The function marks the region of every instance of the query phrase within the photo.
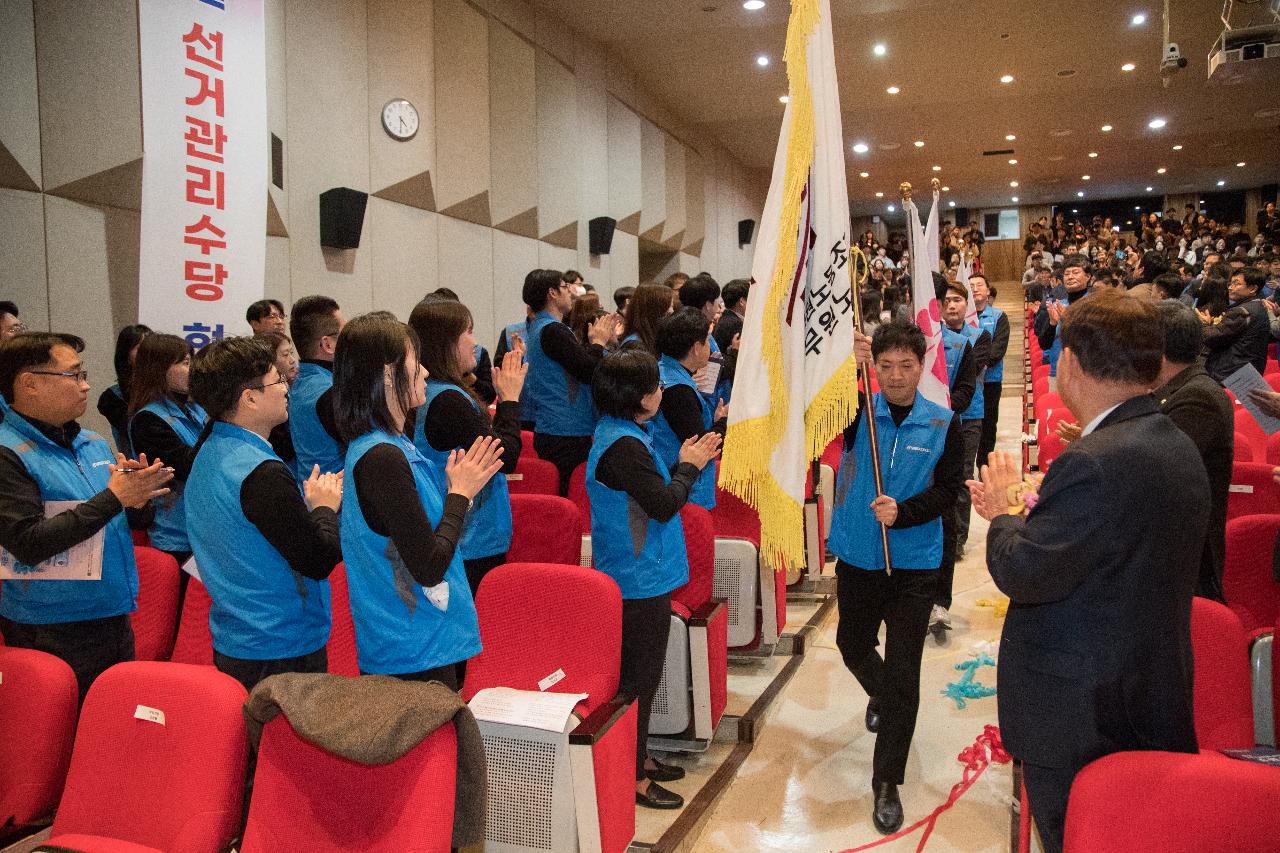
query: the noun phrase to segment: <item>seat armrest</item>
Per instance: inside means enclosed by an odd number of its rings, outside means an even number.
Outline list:
[[[569,745],[593,745],[599,741],[626,712],[632,701],[616,698],[599,706],[569,734]]]
[[[710,598],[704,604],[692,610],[689,620],[690,627],[706,627],[719,611],[727,606],[724,599]]]

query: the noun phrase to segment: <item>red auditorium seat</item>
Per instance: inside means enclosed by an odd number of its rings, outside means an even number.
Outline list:
[[[522,446],[520,459],[528,458],[533,459],[538,459],[539,457],[534,446],[534,432],[527,430],[521,430],[521,436]]]
[[[1191,620],[1191,636],[1194,659],[1194,707],[1196,735],[1201,750],[1253,747],[1254,733],[1248,640],[1239,617],[1228,606],[1197,596],[1193,601]]]
[[[256,767],[252,800],[241,853],[355,853],[395,853],[415,851],[447,853],[450,848],[454,810],[457,743],[453,723],[442,726],[399,759],[386,765],[362,765],[328,752],[300,738],[283,713],[264,725]]]
[[[585,474],[586,464],[582,463],[572,471],[568,485],[567,496],[578,508],[581,514],[582,530],[582,536],[591,536],[591,526],[590,501],[586,486],[586,478]]]
[[[772,645],[776,643],[786,623],[785,571],[774,571],[761,561],[759,553],[760,527],[758,514],[733,493],[717,487],[715,507],[711,513],[717,539],[715,579],[716,596],[725,599],[729,606],[729,648],[753,650],[763,644]]]
[[[176,638],[170,660],[176,663],[213,666],[213,652],[211,634],[209,626],[209,613],[212,602],[205,586],[193,577],[189,581],[186,592]]]
[[[51,816],[61,794],[70,762],[77,717],[78,689],[73,671],[62,659],[43,652],[20,648],[0,647],[0,837]]]
[[[1265,461],[1263,460],[1255,460],[1253,454],[1253,443],[1247,434],[1235,429],[1233,440],[1233,462],[1244,462]]]
[[[510,497],[512,522],[512,540],[507,552],[507,562],[549,563],[579,565],[582,543],[580,511],[574,503],[556,495],[532,495],[514,494]]]
[[[328,672],[349,677],[359,676],[355,630],[350,608],[349,593],[344,563],[339,563],[329,576],[331,613],[331,627],[329,639],[326,647]]]
[[[535,691],[547,676],[564,674],[550,686],[555,692],[588,694],[577,707],[584,720],[569,735],[569,748],[578,767],[585,763],[594,785],[574,784],[571,790],[578,819],[579,848],[622,853],[635,835],[634,770],[637,719],[634,702],[616,702],[620,671],[621,637],[621,595],[615,582],[603,573],[581,566],[509,563],[491,570],[481,583],[476,599],[483,651],[469,662],[461,696],[468,701],[481,689],[495,686]],[[538,793],[518,775],[496,766],[490,753],[489,813],[518,814],[534,811],[529,799],[555,797],[554,789]]]
[[[1248,515],[1280,514],[1280,486],[1275,482],[1273,474],[1274,466],[1264,463],[1234,462],[1231,481],[1229,486],[1227,516],[1228,520]]]
[[[1089,764],[1077,776],[1072,787],[1066,820],[1065,853],[1133,853],[1152,850],[1161,853],[1201,853],[1205,851],[1230,851],[1234,853],[1274,853],[1280,833],[1280,769],[1208,752],[1193,754],[1148,751],[1113,753]]]
[[[90,688],[80,717],[69,774],[48,845],[91,853],[142,853],[154,850],[169,853],[222,853],[236,834],[241,820],[247,743],[242,707],[247,695],[238,681],[211,668],[163,662],[131,662],[114,665],[101,675]]]
[[[1044,419],[1054,412],[1065,412],[1069,414],[1060,396],[1053,392],[1046,392],[1045,394],[1039,395],[1034,399],[1033,403],[1034,409],[1037,419]]]
[[[1272,555],[1277,536],[1280,532],[1280,514],[1239,517],[1228,521],[1226,529],[1226,546],[1223,587],[1227,605],[1239,616],[1247,633],[1272,626],[1280,614],[1280,583],[1276,582],[1272,574]]]
[[[1280,432],[1268,437],[1266,445],[1267,451],[1265,462],[1270,465],[1275,466],[1280,466]],[[1239,441],[1239,436],[1237,435],[1237,441]],[[1256,461],[1264,461],[1262,460],[1253,460]]]
[[[1033,401],[1037,402],[1045,396],[1051,393],[1048,374],[1043,375],[1033,376],[1032,391]]]
[[[139,582],[138,607],[131,615],[131,623],[135,639],[135,660],[168,660],[172,651],[176,632],[179,579],[180,570],[175,559],[169,555],[153,548],[134,546]]]
[[[1254,460],[1266,460],[1267,437],[1250,412],[1245,407],[1241,406],[1235,409],[1234,418],[1235,431],[1244,434],[1250,443]]]
[[[517,463],[515,472],[507,477],[509,493],[514,494],[536,494],[559,495],[559,473],[553,464],[535,457],[529,457],[522,454]]]
[[[823,515],[822,536],[824,543],[830,532],[831,522],[831,508],[833,504],[835,481],[838,470],[843,449],[843,432],[837,434],[824,450],[820,458],[818,492],[822,498],[824,511]]]
[[[1280,365],[1276,365],[1275,361],[1269,361],[1267,366],[1269,371],[1264,375],[1264,378],[1272,390],[1280,391]]]
[[[149,536],[146,530],[130,530],[131,538],[135,546],[144,547],[149,547],[150,543]]]
[[[1272,706],[1273,722],[1275,730],[1275,743],[1280,746],[1280,654],[1276,653],[1274,645],[1274,637],[1280,636],[1280,614],[1278,614],[1274,629],[1271,659],[1272,668],[1271,673]]]

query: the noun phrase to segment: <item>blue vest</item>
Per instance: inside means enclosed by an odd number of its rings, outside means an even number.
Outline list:
[[[7,400],[0,394],[0,423],[2,423],[7,416],[12,410],[11,406]]]
[[[596,479],[595,474],[600,457],[619,439],[627,435],[641,440],[649,452],[655,466],[667,483],[671,477],[653,446],[648,429],[631,421],[603,416],[597,426],[586,469],[586,484],[591,506],[592,549],[596,568],[606,573],[618,584],[623,599],[644,599],[670,592],[688,582],[688,564],[681,518],[678,514],[665,524],[652,519],[624,492],[606,487]]]
[[[535,401],[535,431],[544,434],[563,436],[592,436],[595,421],[590,387],[583,385],[543,351],[541,337],[548,324],[557,322],[545,311],[538,313],[530,323],[527,344],[527,357],[529,368],[524,389]]]
[[[464,560],[478,559],[503,554],[509,549],[512,535],[512,519],[507,478],[499,471],[475,497],[467,514],[458,547]],[[462,395],[479,411],[476,401],[460,387],[428,378],[425,404],[418,408],[414,434],[414,445],[438,473],[437,484],[445,484],[443,474],[450,451],[437,451],[425,437],[425,422],[427,413],[432,403],[441,393],[452,391]]]
[[[316,404],[320,397],[333,386],[332,370],[323,366],[304,362],[300,365],[297,378],[289,391],[289,428],[296,454],[295,467],[301,480],[310,476],[314,465],[319,464],[321,473],[335,473],[343,470],[343,452],[337,441],[327,432],[316,413]]]
[[[422,587],[415,582],[390,539],[372,532],[364,518],[353,477],[344,478],[343,499],[340,514],[340,532],[356,638],[359,669],[364,673],[394,675],[412,673],[463,661],[481,652],[477,614],[458,549],[444,575],[450,593],[446,609],[442,611],[427,598]],[[431,473],[429,464],[407,438],[373,430],[348,444],[345,467],[352,472],[365,453],[379,444],[390,444],[403,452],[412,469],[418,497],[432,526],[439,525],[443,512],[444,496]]]
[[[132,541],[124,513],[119,511],[104,527],[102,578],[95,581],[4,581],[0,586],[0,615],[23,624],[47,624],[105,618],[129,613],[136,609],[138,579]],[[36,481],[43,501],[88,500],[106,488],[116,459],[105,438],[83,428],[73,441],[71,450],[55,444],[22,416],[10,408],[0,429],[0,445],[14,451],[30,476]],[[20,572],[24,564],[14,565]]]
[[[899,503],[922,492],[932,484],[934,470],[941,458],[953,412],[928,400],[917,392],[912,410],[900,426],[895,424],[882,394],[878,393],[872,397],[878,435],[884,492]],[[870,507],[876,496],[867,429],[865,421],[860,423],[853,448],[842,453],[833,503],[834,507],[828,549],[851,566],[870,570],[884,570],[884,562],[879,525]],[[894,569],[933,570],[940,566],[942,555],[942,518],[936,518],[918,526],[888,531],[891,558]]]
[[[671,428],[660,409],[653,419],[652,439],[653,447],[666,470],[670,470],[677,462],[682,443]],[[715,488],[716,466],[712,461],[702,471],[695,483],[689,498],[691,502],[710,510],[715,506]],[[659,361],[660,379],[667,389],[679,384],[698,391],[689,371],[675,359],[665,355]],[[710,430],[713,414],[709,398],[697,393],[702,410],[704,430]]]
[[[976,377],[975,391],[970,404],[961,415],[962,420],[981,420],[985,417],[983,379],[981,375]],[[949,333],[953,336],[961,337],[972,347],[980,337],[983,331],[980,326],[975,326],[965,323],[959,332],[953,332],[944,326],[944,334]],[[954,387],[955,373],[948,362],[948,369],[951,380],[952,387]],[[958,370],[959,358],[955,366]],[[950,350],[948,350],[948,361],[950,358]],[[963,346],[960,350],[962,357],[963,351]]]
[[[1061,322],[1059,322],[1054,341],[1050,348],[1043,351],[1043,362],[1051,366],[1050,375],[1056,377],[1056,368],[1062,349]],[[1070,305],[1069,297],[1053,300],[1046,297],[1045,305],[1052,301],[1056,302],[1065,308]],[[1078,298],[1086,298],[1088,293]]]
[[[153,500],[156,510],[154,521],[148,531],[152,547],[168,552],[184,552],[191,551],[186,526],[186,518],[184,506],[184,484],[174,479],[167,484],[171,490],[169,494]],[[207,419],[205,411],[193,402],[187,402],[185,409],[170,398],[166,397],[148,404],[138,412],[149,412],[163,419],[183,443],[190,447],[195,446]],[[130,419],[130,446],[134,444],[131,431],[134,422]]]
[[[941,328],[945,362],[947,373],[949,390],[954,388],[959,366],[963,359],[964,351],[969,342],[968,338],[961,332],[953,331],[943,323]]]
[[[990,335],[994,344],[996,328],[1000,318],[1004,316],[1005,312],[989,303],[978,315],[979,328]],[[982,383],[1001,383],[1003,378],[1003,359],[998,362],[988,366],[982,378]]]
[[[246,660],[268,660],[298,657],[315,651],[327,643],[330,627],[329,583],[298,575],[242,511],[240,498],[243,481],[264,462],[279,459],[266,440],[237,425],[218,420],[195,458],[184,498],[188,520],[187,530],[202,579],[213,601],[208,618],[214,648],[222,654]]]
[[[517,335],[527,343],[528,338],[527,321],[522,321],[510,324],[505,328],[503,333],[507,351],[514,349],[513,335]],[[526,389],[521,395],[520,403],[521,423],[532,423],[536,421],[536,406],[531,394]],[[527,352],[524,361],[528,362]]]

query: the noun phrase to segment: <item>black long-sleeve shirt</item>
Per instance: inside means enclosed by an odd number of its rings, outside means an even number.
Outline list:
[[[639,439],[624,435],[606,450],[597,464],[596,479],[608,488],[624,492],[635,501],[649,517],[665,523],[678,514],[687,501],[693,485],[701,471],[691,463],[679,462],[672,468],[670,484],[664,481],[648,450]]]
[[[161,417],[149,411],[139,411],[132,419],[131,428],[132,448],[135,454],[147,454],[149,462],[159,459],[174,471],[174,481],[185,484],[196,455],[196,447],[186,444],[171,426]],[[178,404],[185,408],[185,401]]]
[[[502,472],[508,474],[515,472],[522,448],[519,401],[505,401],[498,404],[492,423],[486,412],[478,409],[463,394],[453,391],[446,391],[437,395],[428,408],[424,422],[424,434],[429,444],[438,451],[447,451],[457,448],[468,449],[479,437],[497,437],[503,445]]]
[[[989,357],[986,365],[990,366],[1000,364],[1006,356],[1010,338],[1010,325],[1007,313],[1002,313],[997,320],[996,326],[991,341]]]
[[[375,534],[389,537],[414,580],[422,586],[435,586],[443,580],[459,539],[469,502],[464,496],[452,492],[446,496],[440,522],[434,531],[418,498],[412,471],[402,451],[391,444],[379,444],[367,452],[346,476],[353,477],[357,495],[366,523]]]
[[[109,388],[102,392],[97,401],[97,410],[105,418],[116,433],[127,445],[128,409],[127,401]],[[130,455],[127,447],[116,448],[120,452]]]
[[[966,341],[966,346],[950,389],[951,410],[955,412],[963,412],[968,408],[976,391],[977,377],[979,372],[974,347]]]
[[[95,535],[123,508],[112,491],[105,489],[75,507],[49,518],[45,518],[44,501],[37,482],[22,463],[18,454],[8,448],[0,447],[0,546],[27,565],[35,565]],[[69,450],[81,426],[74,420],[61,427],[44,423],[28,416],[23,416],[52,441]]]
[[[590,385],[596,368],[605,355],[605,351],[602,346],[595,344],[584,346],[564,322],[551,322],[544,327],[541,334],[541,345],[547,356],[558,363],[571,375],[581,383]]]
[[[923,491],[898,503],[898,514],[891,528],[902,529],[918,526],[940,516],[954,507],[960,488],[964,487],[962,480],[964,472],[964,445],[958,412],[949,423],[942,454],[935,465],[931,484]],[[851,451],[855,444],[857,432],[867,408],[867,397],[860,395],[859,409],[854,421],[844,432],[844,444],[846,451]],[[914,405],[901,406],[885,401],[895,424],[900,425],[910,413]],[[880,450],[882,455],[891,451],[881,443]]]
[[[261,533],[267,541],[289,564],[294,571],[313,580],[325,580],[341,558],[338,515],[326,506],[308,510],[292,474],[282,462],[268,459],[255,468],[240,485],[240,503],[243,514]]]
[[[677,438],[682,443],[691,438],[700,436],[708,431],[704,424],[702,404],[697,390],[685,385],[674,385],[663,390],[660,410]],[[710,429],[724,437],[727,423],[725,417],[713,422]]]
[[[483,402],[487,405],[492,404],[496,399],[496,390],[493,383],[492,372],[493,364],[490,358],[488,351],[480,347],[476,366],[472,372],[474,379],[473,389]]]

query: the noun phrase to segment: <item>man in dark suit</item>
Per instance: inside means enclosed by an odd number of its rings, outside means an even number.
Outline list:
[[[1159,317],[1153,304],[1108,290],[1070,306],[1062,320],[1058,388],[1064,402],[1085,426],[1081,437],[1056,459],[1040,487],[1038,503],[1025,517],[1013,514],[1011,491],[1022,479],[1019,463],[1010,453],[992,452],[980,483],[970,481],[974,504],[990,522],[987,565],[997,586],[1012,599],[1002,635],[998,672],[1000,724],[1007,749],[1023,762],[1031,808],[1047,852],[1062,850],[1068,796],[1074,775],[1089,762],[1114,751],[1141,749],[1196,752],[1197,744],[1193,721],[1190,613],[1210,506],[1208,477],[1193,442],[1158,409],[1148,390],[1157,382],[1164,341]]]

